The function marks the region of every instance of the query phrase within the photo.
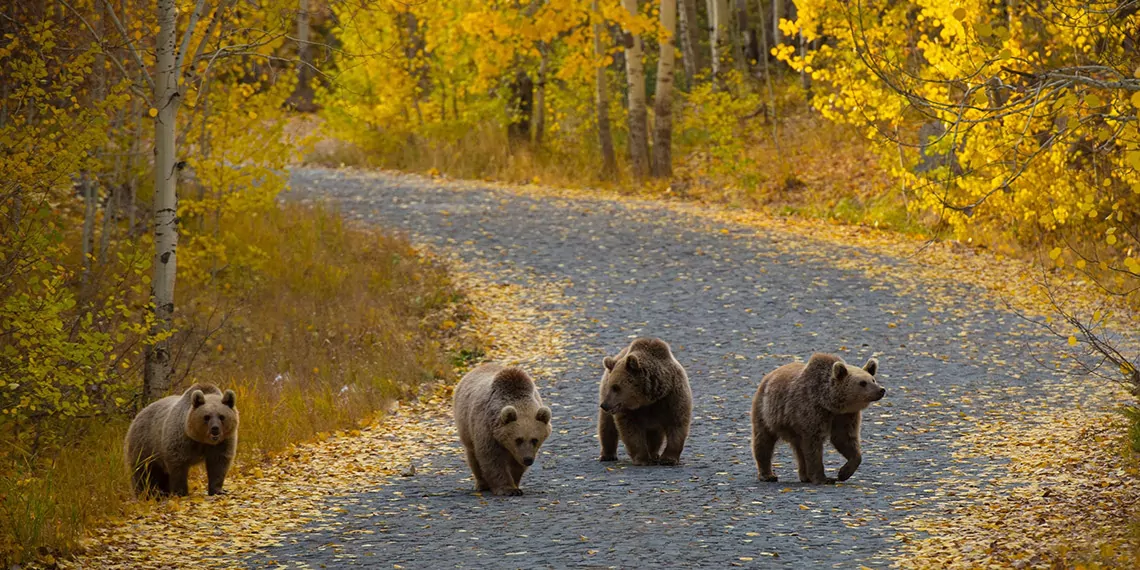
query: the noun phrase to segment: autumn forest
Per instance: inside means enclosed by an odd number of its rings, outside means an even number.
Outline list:
[[[254,507],[288,521],[286,500],[317,501],[273,490],[299,486],[288,466],[305,460],[337,490],[357,453],[387,457],[360,469],[388,481],[433,478],[441,445],[459,466],[440,493],[468,484],[447,406],[456,380],[485,359],[522,362],[549,376],[577,374],[577,357],[595,387],[603,354],[614,354],[645,329],[606,320],[654,295],[635,288],[667,263],[652,256],[692,248],[695,261],[656,282],[751,271],[748,264],[698,265],[744,255],[740,239],[782,258],[756,270],[755,298],[789,305],[749,306],[741,326],[719,322],[724,336],[787,329],[792,345],[760,344],[744,356],[700,351],[704,325],[676,310],[670,343],[690,371],[697,406],[716,421],[697,370],[715,377],[719,363],[756,358],[737,411],[780,356],[839,351],[860,367],[875,350],[891,397],[907,398],[864,427],[864,441],[886,432],[912,441],[872,443],[858,477],[876,477],[875,452],[936,446],[926,436],[945,430],[957,444],[929,462],[955,464],[998,455],[1020,490],[1065,457],[1065,481],[1042,496],[1016,490],[954,504],[953,516],[882,521],[883,550],[905,567],[1132,567],[1140,558],[1135,502],[1140,494],[1140,353],[1135,335],[1140,299],[1140,0],[156,0],[18,0],[0,4],[0,561],[44,567],[98,567],[174,557],[173,538],[137,529],[179,529],[205,494],[193,473],[190,499],[135,499],[123,441],[133,417],[154,401],[205,381],[233,391],[241,411],[241,445],[231,471],[225,518],[257,517]],[[821,293],[826,310],[881,311],[881,332],[863,324],[844,334],[796,296],[858,278],[868,296]],[[596,401],[587,412],[554,405],[551,469],[534,467],[522,486],[574,466],[581,453],[557,430],[582,418],[591,439]],[[724,558],[684,558],[687,564],[760,563],[781,549],[790,564],[825,564],[773,539],[769,546]],[[628,249],[638,255],[596,269],[614,278],[602,310],[589,303],[602,283],[564,268]],[[1023,415],[999,418],[970,400],[1023,400]],[[1081,392],[1060,403],[1054,385],[1027,370],[1008,373],[1013,360]],[[266,536],[235,531],[235,552],[262,553]],[[254,566],[270,559],[194,559],[210,567]],[[928,374],[961,379],[927,387],[921,357],[937,363]],[[546,399],[557,402],[566,385],[538,383]],[[728,300],[709,304],[706,316],[743,307]],[[903,507],[868,502],[866,519]],[[765,530],[748,531],[745,548],[758,547]],[[383,558],[428,568],[440,560]],[[751,273],[716,299],[753,285]],[[463,216],[499,207],[468,227]],[[1070,526],[1093,538],[1062,541]],[[593,559],[602,566],[630,564],[621,557]],[[816,507],[803,502],[789,508],[801,517]],[[847,512],[846,529],[870,524]],[[587,558],[608,553],[583,541]],[[1070,417],[1068,407],[1105,412]],[[776,275],[808,275],[782,286]],[[447,421],[408,419],[408,410]]]

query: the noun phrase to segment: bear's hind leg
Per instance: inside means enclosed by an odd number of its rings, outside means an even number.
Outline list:
[[[618,458],[616,457],[619,435],[613,415],[599,409],[598,431],[601,448],[600,461],[614,461]]]
[[[752,449],[758,472],[758,478],[763,481],[772,482],[778,481],[778,477],[774,473],[772,467],[772,461],[775,447],[778,441],[778,435],[770,431],[765,426],[759,426],[754,429],[752,441]]]
[[[801,453],[806,463],[806,474],[809,481],[814,484],[836,483],[836,479],[832,478],[826,476],[823,458],[823,443],[822,439],[810,439],[812,440],[801,441]]]

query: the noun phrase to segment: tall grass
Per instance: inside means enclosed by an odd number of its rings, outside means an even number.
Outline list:
[[[334,213],[297,206],[289,206],[231,222],[225,229],[264,253],[264,261],[255,267],[219,269],[213,281],[181,287],[181,354],[197,356],[176,378],[175,393],[200,380],[236,390],[242,419],[237,469],[318,433],[354,426],[365,420],[392,399],[413,395],[424,382],[453,379],[452,355],[478,349],[456,331],[467,314],[462,297],[444,267],[420,255],[401,237],[347,225]],[[120,516],[147,504],[133,501],[122,454],[122,440],[130,419],[123,414],[75,420],[61,444],[32,454],[9,447],[0,451],[0,558],[5,564],[66,554],[76,547],[86,527],[106,516]]]

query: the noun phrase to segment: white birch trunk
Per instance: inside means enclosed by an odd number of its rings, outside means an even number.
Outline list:
[[[644,66],[642,60],[642,39],[626,30],[626,48],[625,53],[628,87],[629,135],[631,170],[635,178],[642,179],[649,175],[649,158]],[[637,0],[623,0],[623,5],[631,15],[639,15]]]
[[[154,104],[157,110],[155,121],[155,146],[154,235],[156,251],[153,264],[152,295],[155,319],[152,334],[167,335],[172,329],[172,317],[174,310],[174,291],[176,272],[176,252],[178,239],[176,182],[177,178],[175,146],[177,113],[181,100],[177,62],[177,0],[157,0],[159,32],[157,37],[154,94]],[[146,402],[157,400],[168,392],[171,376],[171,355],[169,339],[162,339],[147,348],[144,376],[144,397]]]
[[[699,0],[678,0],[679,26],[680,43],[682,47],[682,59],[689,86],[693,84],[697,75],[704,71],[705,65],[703,61],[703,51],[699,50],[699,23],[697,15],[696,2]]]
[[[709,0],[709,18],[712,29],[710,36],[710,47],[713,76],[719,78],[725,69],[724,64],[728,57],[731,49],[730,32],[731,21],[728,0]]]
[[[654,176],[661,178],[671,177],[672,100],[675,68],[675,47],[677,11],[676,0],[660,0],[660,22],[662,29],[667,37],[661,39],[660,46],[655,94],[655,117],[653,155],[653,164]]]

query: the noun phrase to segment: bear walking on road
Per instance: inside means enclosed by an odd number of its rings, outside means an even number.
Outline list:
[[[236,453],[238,434],[239,415],[235,405],[235,393],[231,390],[222,391],[212,384],[195,384],[180,395],[169,396],[150,404],[135,417],[128,430],[124,445],[126,462],[131,474],[135,493],[141,496],[153,493],[160,495],[172,494],[182,496],[188,495],[188,475],[190,467],[204,461],[206,465],[209,495],[222,494],[226,475]]]
[[[551,433],[551,410],[544,405],[533,381],[522,369],[488,362],[476,368],[465,375],[456,387],[453,401],[455,422],[478,491],[490,490],[494,495],[522,495],[519,484],[528,467],[532,465],[542,444]]]
[[[674,465],[678,463],[688,435],[692,413],[692,396],[686,372],[673,355],[668,344],[658,338],[637,338],[615,357],[605,357],[603,378],[600,385],[598,431],[601,448],[600,461],[616,461],[617,443],[620,438],[635,465]]]
[[[778,439],[788,440],[795,454],[800,481],[818,484],[836,482],[825,474],[823,459],[823,445],[827,438],[848,461],[838,472],[838,481],[845,481],[851,477],[862,461],[860,442],[861,412],[873,402],[882,399],[887,391],[874,379],[879,364],[872,358],[861,368],[846,364],[840,357],[817,353],[812,356],[807,364],[797,363],[786,364],[767,374],[760,383],[752,404],[752,448],[760,480],[778,481],[772,470],[772,456]]]

